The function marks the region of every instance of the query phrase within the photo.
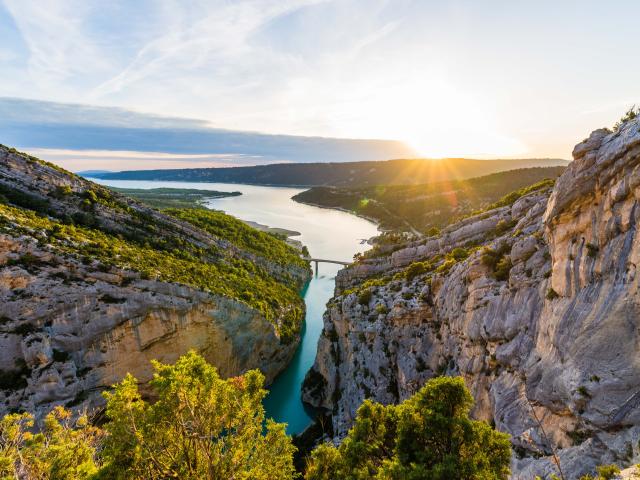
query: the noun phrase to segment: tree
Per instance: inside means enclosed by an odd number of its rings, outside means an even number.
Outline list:
[[[262,400],[267,392],[263,389],[264,377],[259,371],[250,371],[240,377],[221,379],[215,369],[193,351],[182,357],[173,365],[164,365],[154,360],[155,375],[150,384],[156,401],[151,405],[141,398],[136,379],[129,375],[110,393],[106,393],[108,422],[105,427],[107,434],[103,453],[106,466],[101,473],[102,478],[117,479],[136,478],[155,479],[178,478],[185,480],[194,479],[240,479],[265,480],[290,479],[294,476],[293,455],[295,449],[285,431],[285,426],[265,419]]]
[[[358,410],[354,425],[339,447],[328,444],[321,445],[313,452],[307,467],[306,480],[328,480],[338,478],[348,480],[380,479],[391,480],[475,480],[500,480],[508,477],[511,451],[508,436],[494,430],[484,422],[469,420],[468,413],[473,401],[461,378],[440,377],[431,380],[415,395],[398,406],[385,406],[366,400]]]
[[[88,479],[98,471],[97,448],[102,436],[101,430],[90,425],[85,414],[74,420],[71,412],[61,407],[57,407],[45,417],[42,433],[31,434],[30,430],[34,425],[33,416],[27,413],[6,415],[0,422],[0,476],[3,480],[21,478],[32,480]]]

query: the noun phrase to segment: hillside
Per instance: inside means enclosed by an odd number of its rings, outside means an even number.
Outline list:
[[[410,397],[431,377],[462,375],[476,402],[471,414],[510,435],[513,446],[512,479],[551,478],[559,473],[552,454],[556,453],[566,479],[576,479],[603,464],[615,463],[622,467],[637,463],[640,455],[640,332],[640,300],[637,270],[640,248],[637,225],[640,199],[640,118],[631,119],[614,131],[598,129],[574,148],[572,162],[551,188],[516,195],[492,209],[460,221],[427,238],[377,247],[337,274],[335,297],[328,303],[315,363],[305,380],[304,400],[329,413],[336,441],[344,437],[354,421],[357,408],[365,398],[391,405]]]
[[[4,400],[0,412],[25,409],[38,414],[60,404],[76,407],[100,404],[100,392],[130,371],[145,383],[151,376],[150,358],[173,361],[190,349],[197,350],[225,376],[236,375],[250,368],[260,368],[270,382],[288,363],[298,343],[305,306],[298,293],[309,278],[310,268],[297,251],[276,237],[254,229],[223,213],[198,209],[172,209],[162,213],[38,159],[2,146],[0,150],[0,375],[0,394]]]
[[[145,170],[98,174],[97,178],[109,179],[160,180],[256,184],[263,185],[357,187],[379,185],[414,185],[449,180],[471,178],[507,170],[536,167],[565,166],[567,161],[555,159],[474,160],[454,158],[437,160],[425,159],[408,159],[338,163],[288,163],[245,167]]]
[[[169,208],[205,208],[202,203],[211,199],[222,198],[241,195],[241,193],[236,191],[232,192],[223,192],[210,190],[171,188],[156,188],[146,189],[126,188],[108,187],[109,189],[135,199],[150,206],[161,210]]]
[[[358,188],[315,187],[294,196],[294,200],[319,206],[344,209],[375,220],[383,229],[396,231],[426,233],[432,228],[442,228],[456,219],[468,215],[477,210],[487,208],[515,190],[522,189],[548,188],[553,184],[553,180],[564,171],[564,167],[539,167],[506,171],[467,180],[456,180],[419,185],[399,185]]]

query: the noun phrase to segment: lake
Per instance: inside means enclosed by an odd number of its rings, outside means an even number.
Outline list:
[[[241,196],[216,199],[209,202],[208,206],[223,211],[240,219],[299,232],[299,236],[293,237],[307,246],[312,257],[344,261],[351,261],[354,254],[366,250],[369,246],[360,242],[377,234],[377,226],[371,222],[345,212],[306,205],[295,202],[290,198],[304,189],[297,188],[273,187],[233,184],[211,183],[132,181],[90,179],[101,184],[125,188],[154,188],[163,187],[204,189],[222,191],[241,191]],[[306,410],[300,398],[301,386],[305,375],[314,362],[318,341],[322,328],[322,318],[326,303],[333,295],[336,273],[341,267],[337,265],[320,263],[318,274],[312,278],[304,293],[306,308],[306,321],[302,331],[302,341],[292,361],[284,372],[276,378],[264,403],[267,416],[288,424],[287,430],[289,434],[300,433],[311,421],[311,413]]]

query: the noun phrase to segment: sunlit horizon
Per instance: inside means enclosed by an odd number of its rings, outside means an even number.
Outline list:
[[[245,132],[344,139],[375,139],[400,141],[419,158],[570,158],[572,147],[593,129],[612,125],[629,106],[640,101],[637,82],[640,64],[628,61],[635,56],[635,46],[625,35],[636,27],[640,4],[629,0],[617,2],[615,7],[599,2],[497,2],[401,0],[245,0],[234,2],[177,3],[166,1],[152,3],[55,1],[44,10],[38,1],[4,0],[0,2],[0,97],[79,104],[75,122],[95,107],[116,107],[137,114],[176,118],[176,129],[188,125]],[[40,124],[50,122],[48,112],[31,109],[27,121]],[[146,128],[145,119],[132,120],[126,128]],[[113,150],[136,150],[127,145],[113,145]],[[380,161],[389,157],[371,154],[367,159]],[[32,148],[51,148],[34,140]],[[103,146],[91,144],[84,148],[97,151]],[[0,123],[0,133],[14,130]],[[78,151],[78,146],[55,145]]]

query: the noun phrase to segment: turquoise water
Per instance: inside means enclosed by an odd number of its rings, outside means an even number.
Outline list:
[[[238,218],[256,222],[266,225],[301,232],[300,236],[295,237],[307,246],[312,257],[350,261],[355,253],[369,248],[360,241],[376,234],[376,225],[348,213],[300,204],[292,201],[290,197],[303,190],[295,188],[269,187],[213,183],[166,182],[97,180],[98,183],[124,188],[150,188],[165,187],[206,189],[222,191],[241,191],[242,196],[219,199],[209,202],[212,208],[222,210]],[[320,264],[318,274],[311,281],[303,293],[307,311],[301,344],[292,361],[284,372],[276,378],[264,403],[267,415],[279,422],[288,423],[288,434],[300,433],[311,422],[311,413],[306,410],[300,399],[301,386],[304,376],[313,363],[322,326],[322,318],[326,303],[333,294],[336,273],[341,266],[330,264]]]

